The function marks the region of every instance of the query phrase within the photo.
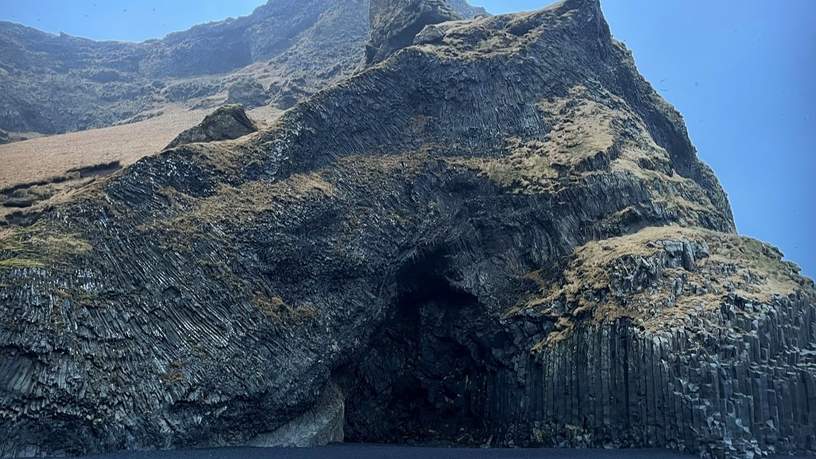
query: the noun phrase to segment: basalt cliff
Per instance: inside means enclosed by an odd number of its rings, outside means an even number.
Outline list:
[[[248,16],[205,24],[142,43],[100,42],[62,34],[54,35],[16,24],[0,21],[0,129],[29,136],[33,133],[53,134],[137,121],[157,114],[169,107],[210,108],[225,102],[254,106],[269,103],[284,109],[325,87],[349,76],[363,60],[364,47],[369,35],[369,0],[270,0]],[[456,0],[450,4],[459,16],[470,17],[486,13],[483,9],[470,6],[465,0]]]
[[[664,447],[720,458],[816,450],[816,288],[774,248],[737,235],[727,199],[711,170],[698,160],[679,114],[638,74],[630,52],[613,39],[596,0],[569,0],[538,12],[423,24],[413,40],[284,113],[273,125],[236,139],[178,144],[76,192],[0,231],[0,455],[25,456],[228,445],[313,445],[332,441],[454,444],[467,446]]]

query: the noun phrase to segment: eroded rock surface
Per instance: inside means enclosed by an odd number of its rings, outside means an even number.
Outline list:
[[[262,447],[308,448],[343,442],[345,417],[344,406],[344,395],[342,391],[334,382],[330,381],[313,407],[303,414],[273,432],[260,435],[249,442],[249,446]]]
[[[258,127],[256,123],[250,119],[241,105],[232,104],[221,107],[205,117],[200,124],[181,133],[165,148],[173,148],[190,143],[205,142],[236,139],[257,131]]]
[[[225,103],[229,86],[237,79],[252,80],[265,86],[298,84],[277,98],[274,93],[270,102],[285,109],[311,94],[352,74],[363,60],[365,43],[369,40],[369,0],[271,0],[247,16],[199,25],[188,30],[171,34],[160,40],[150,40],[142,43],[98,42],[62,34],[54,35],[0,20],[0,128],[15,132],[57,133],[112,125],[173,104],[182,103],[191,107],[214,106]],[[457,0],[454,7],[465,17],[483,13],[482,9],[472,7],[463,0]]]
[[[345,441],[442,442],[467,445],[520,446],[670,447],[726,459],[771,452],[814,452],[816,443],[816,290],[776,249],[737,235],[726,196],[708,167],[698,160],[679,115],[638,74],[628,51],[612,38],[596,1],[571,0],[542,11],[436,24],[434,40],[422,40],[286,112],[271,128],[237,141],[181,145],[93,183],[33,221],[0,230],[0,448],[2,455],[82,454],[112,450],[245,444],[321,411],[332,380],[343,393]]]
[[[452,9],[462,17],[465,18],[474,18],[480,16],[489,16],[488,12],[485,8],[481,7],[475,7],[471,5],[465,0],[447,0]]]
[[[413,44],[415,38],[426,26],[462,18],[450,6],[446,0],[371,0],[370,17],[371,30],[369,42],[366,47],[366,65],[372,65],[380,62],[399,50]]]
[[[228,90],[227,103],[241,105],[245,107],[252,108],[264,105],[268,102],[269,97],[263,85],[257,81],[250,79],[241,79],[230,86]]]

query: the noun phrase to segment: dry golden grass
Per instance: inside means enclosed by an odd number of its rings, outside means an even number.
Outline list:
[[[146,120],[123,125],[28,140],[0,146],[0,190],[24,184],[23,189],[0,196],[0,221],[19,210],[20,206],[4,205],[14,199],[32,200],[30,206],[22,210],[23,213],[37,212],[44,207],[69,199],[80,189],[95,181],[95,176],[84,177],[74,170],[104,164],[118,162],[121,167],[126,167],[142,158],[159,152],[181,132],[199,123],[211,111],[207,110],[186,111],[177,107],[167,107],[163,114]],[[280,116],[280,111],[272,107],[260,107],[249,112],[250,116],[263,128]],[[214,145],[209,149],[218,149]]]
[[[146,120],[130,124],[39,138],[0,146],[0,155],[3,159],[3,166],[0,170],[0,189],[18,184],[46,180],[63,174],[70,169],[119,160],[125,166],[133,163],[145,156],[159,151],[178,134],[200,122],[206,113],[205,111],[190,111],[172,110],[162,115]]]
[[[552,126],[544,141],[526,141],[516,138],[506,139],[507,155],[499,158],[464,158],[460,164],[478,172],[500,186],[516,193],[553,193],[559,186],[559,179],[585,174],[586,163],[596,158],[613,156],[620,127],[635,118],[633,114],[598,103],[587,96],[587,90],[582,85],[570,89],[570,96],[539,101],[538,109]],[[610,105],[616,100],[611,97]]]
[[[812,284],[800,276],[798,268],[785,260],[777,249],[754,239],[697,228],[685,228],[677,226],[647,227],[636,233],[600,241],[592,241],[576,249],[566,268],[563,278],[544,280],[536,270],[523,276],[537,283],[538,291],[508,311],[509,316],[527,309],[540,311],[557,321],[553,331],[532,350],[540,350],[554,345],[570,335],[579,322],[588,320],[597,323],[610,322],[626,316],[648,330],[666,329],[683,323],[689,317],[716,311],[729,295],[736,295],[750,302],[768,304],[774,297],[791,295],[797,291],[812,289]],[[667,268],[659,272],[653,283],[633,291],[616,292],[614,278],[635,272],[638,265],[647,265],[651,259],[663,251],[662,241],[693,241],[706,244],[711,254],[696,261],[697,269],[690,271],[680,268]],[[678,280],[683,280],[681,291],[675,291]]]
[[[50,231],[42,225],[35,225],[27,228],[6,229],[0,233],[0,269],[29,268],[42,268],[63,261],[71,256],[84,254],[92,250],[90,243],[72,234],[57,234]]]
[[[47,180],[64,174],[69,170],[117,160],[125,167],[148,155],[159,152],[181,132],[199,123],[210,110],[186,111],[177,107],[169,107],[160,116],[129,124],[38,138],[4,145],[0,145],[0,189],[20,184]],[[276,118],[280,112],[272,107],[262,107],[248,112],[253,119],[263,122]]]
[[[237,188],[225,185],[220,186],[218,192],[213,196],[192,201],[189,197],[170,188],[165,188],[161,192],[169,201],[177,203],[189,209],[165,223],[177,231],[195,234],[201,231],[201,225],[212,223],[226,223],[248,225],[264,212],[283,209],[282,202],[327,199],[333,197],[336,191],[335,185],[326,181],[318,172],[306,174],[296,174],[279,181],[267,181],[263,180],[248,182]]]
[[[261,293],[256,293],[252,303],[270,319],[275,323],[283,325],[283,324],[296,325],[315,319],[319,314],[319,310],[312,305],[307,303],[296,307],[291,306],[278,296],[271,297]]]

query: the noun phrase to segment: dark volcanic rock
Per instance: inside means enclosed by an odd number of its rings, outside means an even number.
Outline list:
[[[430,441],[469,445],[522,446],[670,447],[722,458],[816,449],[816,289],[773,248],[737,235],[727,200],[711,171],[697,159],[679,115],[638,75],[630,53],[611,37],[597,2],[572,0],[538,12],[437,24],[436,39],[412,46],[292,108],[267,130],[237,141],[183,145],[151,157],[75,193],[25,225],[5,228],[0,240],[0,455],[83,454],[108,450],[230,445],[284,438],[294,424],[325,438],[340,436],[332,421],[342,409],[346,441]]]
[[[173,148],[192,143],[206,142],[235,139],[257,131],[259,127],[247,115],[242,106],[233,104],[221,107],[205,117],[200,124],[179,134],[166,148]]]
[[[474,18],[480,16],[490,16],[486,9],[482,7],[475,7],[470,5],[464,0],[447,0],[452,9],[458,13],[461,17],[468,18]]]
[[[150,87],[136,76],[140,52],[139,45],[90,41],[64,35],[56,36],[11,23],[0,22],[0,127],[10,131],[52,133],[114,123],[132,116],[150,106]],[[106,81],[105,74],[114,75],[120,75],[113,81]]]
[[[163,39],[139,43],[99,42],[63,35],[53,35],[15,24],[0,21],[0,127],[10,131],[52,133],[80,130],[114,124],[168,103],[189,102],[195,106],[194,99],[216,94],[237,77],[262,80],[266,83],[301,80],[303,84],[280,100],[291,106],[291,96],[297,96],[296,102],[353,73],[363,59],[364,46],[369,37],[369,0],[272,0],[257,9],[249,16],[196,26],[189,30],[168,35]],[[480,12],[459,0],[456,7],[466,17]]]
[[[238,104],[250,108],[252,108],[264,105],[268,102],[269,96],[261,83],[251,79],[242,79],[230,85],[228,92],[227,103],[232,104]]]
[[[446,0],[371,0],[370,17],[371,31],[370,40],[366,47],[366,65],[372,65],[380,62],[399,50],[413,44],[414,39],[425,26],[436,24],[452,20],[461,19],[448,4]]]
[[[193,99],[211,96],[222,90],[222,85],[214,82],[200,79],[192,79],[190,80],[183,80],[179,82],[166,85],[162,87],[161,92],[162,96],[171,102],[182,102]]]
[[[273,83],[268,90],[271,100],[273,100],[276,106],[282,109],[287,109],[293,106],[300,101],[310,96],[308,90],[304,89],[305,83],[303,79],[289,79],[279,83]]]

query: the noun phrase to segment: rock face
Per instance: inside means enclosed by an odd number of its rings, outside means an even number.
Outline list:
[[[272,98],[271,102],[285,108],[292,105],[291,95],[297,96],[297,101],[352,74],[363,59],[364,46],[369,37],[369,0],[271,0],[248,16],[196,26],[189,30],[171,34],[163,39],[141,43],[97,42],[61,34],[57,36],[19,25],[0,21],[0,128],[18,132],[56,133],[108,126],[171,103],[184,103],[195,107],[203,99],[215,97],[222,103],[230,84],[238,79],[259,81],[266,87],[299,82],[295,90],[281,94],[281,99]],[[482,12],[460,0],[456,4],[463,16],[469,17]]]
[[[182,144],[90,185],[21,226],[4,228],[0,236],[0,454],[7,456],[78,454],[116,450],[245,444],[304,431],[326,439],[339,405],[334,387],[342,394],[345,441],[446,442],[465,445],[522,446],[670,447],[720,458],[746,457],[753,453],[814,452],[816,441],[816,288],[772,247],[737,235],[726,196],[708,167],[698,160],[679,115],[638,75],[630,53],[612,38],[595,0],[571,0],[539,12],[436,24],[436,38],[411,46],[287,111],[271,128],[235,142]]]
[[[462,17],[467,18],[474,18],[480,16],[490,16],[486,9],[482,7],[474,7],[469,4],[464,0],[448,0],[448,4],[450,5],[452,9]]]
[[[370,40],[366,47],[366,65],[372,65],[380,62],[399,50],[413,44],[414,39],[425,26],[436,24],[452,20],[461,19],[444,0],[371,0],[370,17],[371,31]]]
[[[262,84],[257,81],[250,79],[241,79],[230,86],[228,92],[227,103],[232,104],[238,104],[243,106],[252,108],[265,105],[269,98]]]
[[[206,142],[236,139],[257,131],[258,127],[255,122],[250,119],[241,105],[227,105],[220,108],[204,118],[200,124],[179,134],[166,148],[173,148],[191,143]]]
[[[305,448],[323,446],[333,443],[341,443],[344,439],[344,424],[345,420],[344,405],[344,395],[342,391],[334,382],[330,381],[326,388],[322,389],[322,395],[310,410],[273,432],[260,435],[249,442],[249,446],[258,447],[290,447]]]

